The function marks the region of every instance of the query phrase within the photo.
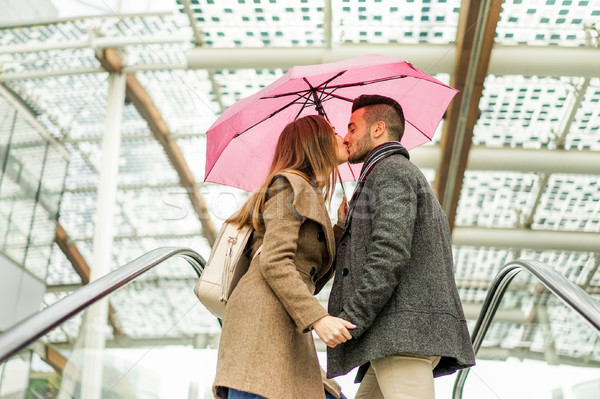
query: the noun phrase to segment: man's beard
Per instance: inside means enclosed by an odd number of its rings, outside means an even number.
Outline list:
[[[370,135],[370,131],[367,131],[365,135],[358,141],[352,145],[354,151],[349,155],[348,162],[354,164],[364,162],[367,156],[373,148],[373,143]]]

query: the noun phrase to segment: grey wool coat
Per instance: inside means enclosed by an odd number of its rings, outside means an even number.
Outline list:
[[[410,353],[427,356],[440,356],[441,360],[434,370],[434,376],[440,376],[474,365],[475,358],[454,277],[449,226],[445,215],[428,182],[419,169],[400,153],[382,159],[368,174],[363,189],[355,200],[353,218],[347,221],[339,243],[335,263],[335,276],[329,300],[329,314],[352,321],[358,327],[351,331],[353,339],[328,350],[328,378],[345,374],[355,367],[362,366],[357,374],[357,381],[362,380],[370,361],[401,353]]]
[[[325,398],[325,388],[339,398],[339,388],[334,381],[323,381],[311,331],[313,323],[328,313],[314,296],[332,276],[331,267],[335,252],[335,237],[321,192],[301,176],[290,173],[283,173],[275,178],[267,192],[263,215],[265,223],[265,231],[255,231],[251,240],[253,256],[262,243],[263,249],[252,261],[246,274],[242,277],[226,305],[218,354],[216,378],[213,387],[216,397],[224,398],[226,392],[222,387],[227,387],[273,399],[282,398]]]

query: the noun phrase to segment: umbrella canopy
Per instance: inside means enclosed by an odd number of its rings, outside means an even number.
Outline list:
[[[406,121],[402,144],[409,150],[431,140],[440,120],[457,91],[432,77],[407,62],[381,55],[367,55],[347,60],[324,64],[294,67],[274,82],[260,91],[237,102],[224,111],[207,132],[207,141],[205,181],[225,184],[253,192],[261,186],[267,176],[279,135],[285,126],[296,119],[310,114],[320,114],[325,116],[341,136],[345,136],[351,112],[352,100],[363,94],[376,94],[393,98],[402,106]],[[339,168],[344,181],[352,180],[359,174],[360,166],[345,164]]]

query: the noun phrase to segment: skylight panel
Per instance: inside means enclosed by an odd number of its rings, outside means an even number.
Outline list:
[[[346,43],[370,43],[374,44],[397,43],[429,43],[442,44],[453,43],[456,39],[456,30],[460,0],[450,0],[442,2],[416,2],[409,0],[398,1],[394,0],[381,0],[357,1],[338,0],[332,2],[333,16],[333,37],[335,42]]]
[[[593,24],[597,24],[600,19],[600,3],[596,0],[547,0],[543,1],[505,1],[502,5],[502,11],[497,27],[496,42],[509,45],[524,45],[545,46],[549,45],[564,46],[584,46],[598,40],[598,32],[588,30]]]
[[[214,121],[219,110],[219,106],[206,70],[175,70],[171,71],[154,71],[138,73],[137,76],[141,84],[146,88],[169,128],[171,134],[184,133],[203,133]]]
[[[600,150],[600,79],[591,79],[584,97],[576,114],[568,134],[566,137],[565,148],[570,149],[587,150],[596,151]]]
[[[538,178],[535,174],[519,173],[487,172],[471,171],[467,169],[457,210],[456,226],[471,226],[501,228],[512,228],[519,227],[521,223],[521,217],[525,218],[527,209],[531,209],[531,205],[534,201],[537,191]]]
[[[594,254],[587,252],[561,251],[540,251],[524,250],[520,256],[526,259],[535,259],[539,261],[550,265],[568,279],[573,282],[581,284],[587,279],[587,272],[594,266]]]
[[[475,280],[479,279],[489,281],[493,278],[508,261],[512,260],[512,256],[510,251],[505,249],[483,248],[466,246],[453,246],[453,256],[455,264],[462,266],[454,271],[456,279],[466,279]]]
[[[556,79],[551,78],[513,76],[495,76],[491,75],[486,78],[482,97],[479,106],[481,113],[474,130],[473,143],[496,147],[549,148],[554,148],[556,142],[561,135],[566,121],[575,101],[572,80],[565,78]],[[575,83],[581,81],[576,79]]]
[[[197,2],[192,8],[197,26],[203,34],[204,45],[208,47],[284,47],[307,46],[321,46],[325,45],[324,30],[324,0],[313,1],[295,0],[272,2],[263,1],[258,3],[248,0],[225,0],[219,1],[205,0]],[[182,5],[179,12],[185,13]]]
[[[231,105],[241,99],[249,96],[261,90],[276,80],[286,72],[280,69],[273,69],[269,70],[261,69],[237,69],[235,70],[225,70],[215,71],[215,79],[220,88],[223,103],[226,107]]]
[[[42,113],[46,114],[53,123],[61,128],[61,138],[67,135],[71,138],[79,138],[84,134],[95,136],[100,135],[104,128],[108,87],[107,82],[108,73],[96,74],[61,76],[38,79],[10,82],[9,87],[17,92],[22,93],[22,97],[29,102]]]
[[[47,275],[45,280],[47,285],[53,285],[70,284],[81,283],[81,278],[75,271],[72,265],[60,248],[56,243],[54,243],[49,257],[45,261],[48,265]]]
[[[550,176],[545,194],[536,212],[532,228],[558,230],[600,232],[600,183],[598,176],[554,174]],[[561,157],[557,153],[558,161]]]

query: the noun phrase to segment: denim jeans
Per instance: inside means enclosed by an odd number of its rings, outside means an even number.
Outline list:
[[[264,398],[258,395],[240,391],[233,389],[230,388],[228,392],[228,399],[264,399]],[[327,391],[325,392],[326,398],[327,399],[337,399]],[[342,396],[342,399],[346,397]]]
[[[228,393],[228,399],[264,399],[264,397],[254,394],[236,390],[231,388],[229,388]]]

